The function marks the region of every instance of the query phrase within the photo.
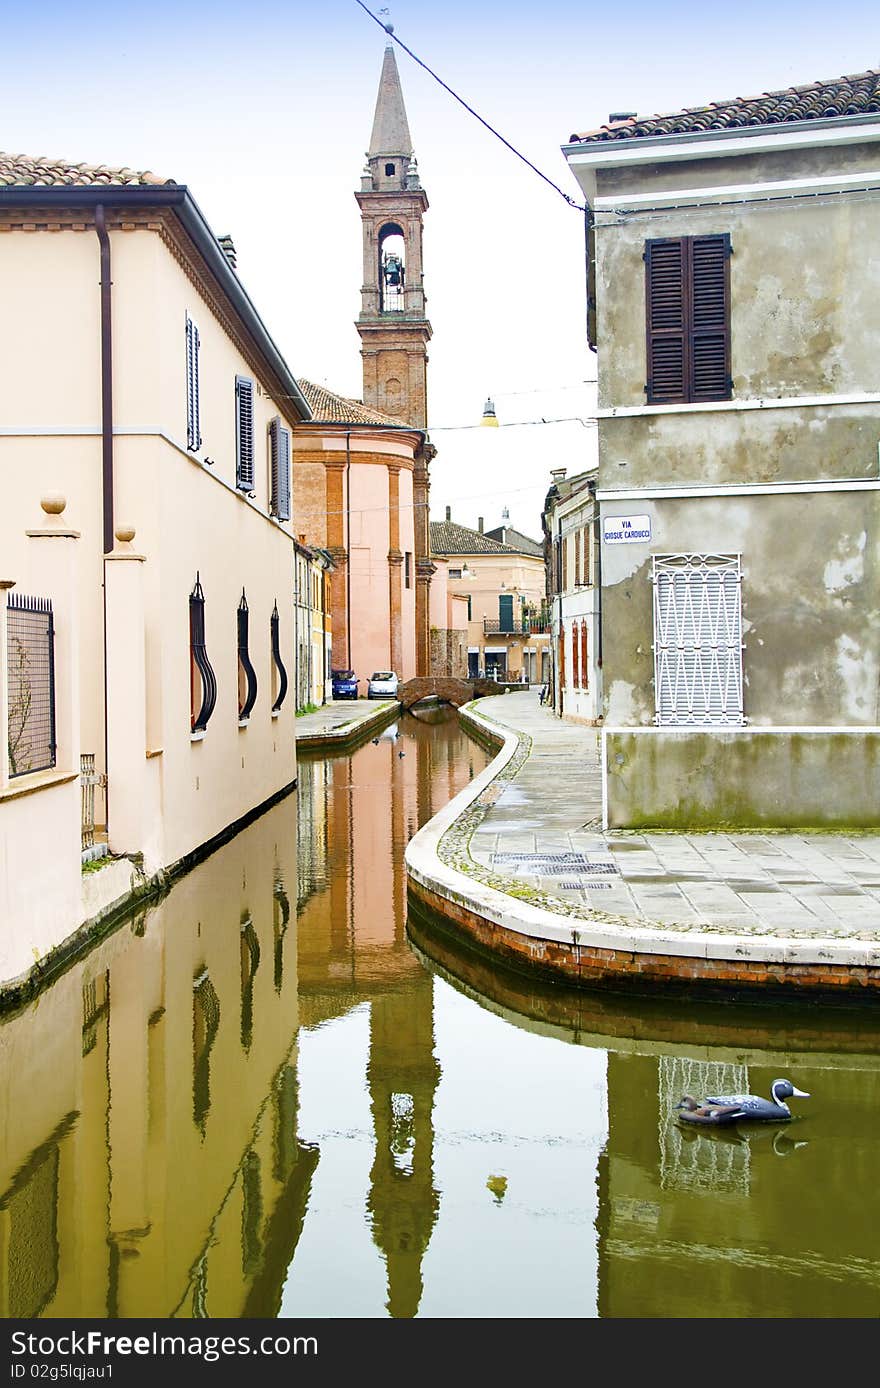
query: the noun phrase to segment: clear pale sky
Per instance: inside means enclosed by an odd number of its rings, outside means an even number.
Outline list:
[[[45,0],[28,8],[0,0],[4,61],[0,103],[0,149],[152,170],[188,185],[216,233],[235,238],[239,274],[294,372],[357,398],[361,393],[359,342],[355,328],[361,277],[360,217],[354,198],[369,138],[386,34],[351,0],[254,0],[245,6],[225,0],[154,0],[137,8],[95,0]],[[432,469],[432,516],[440,519],[446,504],[463,524],[496,526],[507,504],[511,523],[538,538],[541,503],[554,465],[580,471],[592,459],[596,428],[576,422],[594,409],[595,356],[586,347],[583,219],[481,127],[399,48],[397,57],[421,178],[431,204],[425,220],[425,270],[430,322],[429,423],[439,452]],[[398,37],[568,193],[580,193],[559,150],[572,132],[595,128],[615,109],[650,114],[880,67],[880,6],[867,0],[764,0],[717,7],[672,0],[662,7],[639,0],[623,5],[547,0],[542,4],[398,0],[389,13]],[[472,430],[490,393],[505,428]],[[569,417],[574,423],[514,427],[514,421]]]

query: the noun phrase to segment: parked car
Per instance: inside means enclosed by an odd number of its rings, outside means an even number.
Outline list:
[[[397,695],[398,683],[398,676],[392,671],[379,671],[373,673],[369,679],[367,695],[368,698],[388,699],[395,699]]]
[[[332,699],[357,699],[359,681],[352,670],[334,670],[331,675],[332,681]]]

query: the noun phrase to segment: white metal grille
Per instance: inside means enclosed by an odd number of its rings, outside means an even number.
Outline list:
[[[730,1132],[704,1134],[697,1129],[684,1127],[674,1120],[675,1106],[686,1093],[702,1101],[707,1095],[749,1092],[749,1076],[747,1067],[737,1063],[704,1061],[682,1057],[660,1056],[658,1066],[660,1172],[660,1185],[665,1189],[721,1191],[748,1195],[750,1188],[749,1145]]]
[[[680,554],[653,557],[654,618],[655,722],[661,725],[742,725],[745,721],[743,714],[741,586],[740,555]]]

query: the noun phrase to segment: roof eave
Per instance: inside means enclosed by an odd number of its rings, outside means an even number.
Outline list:
[[[185,185],[104,186],[92,185],[66,185],[62,187],[24,185],[0,186],[0,207],[128,207],[166,207],[172,209],[202,255],[235,311],[284,389],[285,397],[303,422],[311,418],[311,411],[291,371],[218,242],[199,207]]]
[[[772,136],[779,145],[790,138],[793,144],[823,143],[839,143],[840,139],[828,141],[827,131],[836,131],[845,138],[865,138],[865,129],[874,126],[877,130],[867,138],[880,139],[880,113],[874,112],[843,116],[706,130],[697,130],[667,134],[631,135],[613,139],[588,138],[564,144],[560,149],[570,165],[574,161],[582,167],[592,164],[610,166],[620,162],[642,162],[637,151],[654,160],[658,156],[696,157],[688,147],[697,144],[710,143],[720,155],[719,146],[734,141],[765,140]],[[807,137],[827,132],[825,139],[812,141]]]

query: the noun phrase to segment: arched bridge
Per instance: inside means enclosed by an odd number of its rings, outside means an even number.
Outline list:
[[[467,680],[445,677],[414,678],[398,686],[397,698],[404,709],[408,709],[421,700],[433,696],[443,702],[459,707],[475,698],[505,693],[505,685],[490,679],[482,678]]]

